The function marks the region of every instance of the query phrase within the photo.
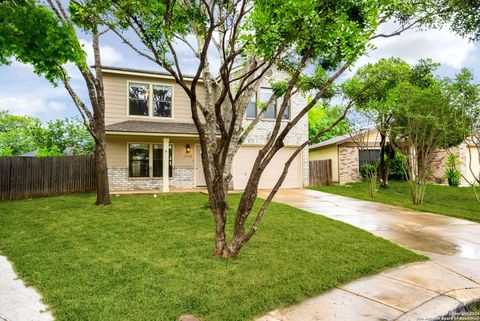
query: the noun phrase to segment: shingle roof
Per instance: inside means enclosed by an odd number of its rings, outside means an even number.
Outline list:
[[[130,120],[126,121],[109,125],[106,126],[106,132],[125,132],[148,133],[175,134],[199,134],[195,125],[196,124],[190,123],[160,122],[161,121],[144,121]]]
[[[143,74],[146,76],[150,76],[154,75],[163,77],[172,78],[173,78],[171,74],[165,71],[152,70],[138,69],[134,68],[118,67],[102,65],[101,67],[103,72],[106,73],[110,72],[123,73],[136,73]],[[194,77],[194,75],[190,75],[184,74],[183,77],[188,80],[189,79]],[[201,80],[201,76],[199,80]]]
[[[350,139],[353,137],[349,134],[345,134],[347,135],[338,136],[331,138],[327,140],[310,146],[309,148],[310,150],[331,145],[337,145],[349,140]]]

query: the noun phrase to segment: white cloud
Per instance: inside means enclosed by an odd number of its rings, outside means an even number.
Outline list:
[[[105,65],[114,65],[119,62],[121,62],[123,58],[121,53],[117,51],[114,47],[107,45],[100,45],[100,49],[102,64]],[[87,63],[91,66],[94,62],[94,57],[92,45],[92,42],[84,39],[79,39],[82,46],[87,55]]]
[[[446,28],[439,30],[433,30],[417,31],[411,30],[401,35],[388,38],[377,38],[372,42],[377,48],[369,53],[369,55],[363,57],[357,62],[356,66],[361,66],[367,63],[374,62],[382,58],[395,57],[399,57],[411,64],[415,63],[422,58],[431,58],[435,61],[447,66],[459,69],[463,66],[469,56],[475,49],[475,45],[467,40],[460,37]],[[396,27],[392,24],[388,24],[381,29],[380,32],[387,32]]]
[[[38,117],[44,115],[44,114],[55,115],[61,114],[66,108],[66,103],[58,101],[39,98],[8,97],[0,97],[0,108],[9,110],[12,114],[17,115],[29,115]]]

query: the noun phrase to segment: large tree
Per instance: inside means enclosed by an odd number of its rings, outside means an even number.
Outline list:
[[[364,88],[367,83],[372,83],[369,90],[360,95],[355,109],[359,119],[368,119],[379,132],[380,156],[378,166],[378,174],[381,188],[387,188],[391,164],[394,157],[393,140],[389,140],[390,132],[394,119],[395,105],[389,101],[389,92],[401,82],[410,80],[411,74],[411,67],[405,62],[398,58],[390,58],[388,59],[382,59],[375,63],[368,64],[360,68],[353,77],[346,81],[342,86],[345,91],[347,96],[352,97],[358,94]]]
[[[446,149],[458,145],[471,135],[471,125],[477,115],[478,105],[460,103],[459,99],[463,100],[464,93],[458,90],[458,80],[462,81],[462,73],[454,80],[446,78],[440,79],[434,76],[433,72],[438,65],[428,61],[422,61],[412,68],[410,80],[401,82],[389,92],[389,101],[393,106],[393,115],[394,119],[391,131],[391,139],[395,141],[395,146],[405,156],[405,167],[408,171],[407,175],[410,186],[412,200],[415,205],[423,204],[426,182],[429,178],[431,169],[435,154],[441,149]]]
[[[198,131],[202,154],[202,161],[211,208],[215,222],[215,255],[225,257],[235,257],[256,232],[267,207],[285,178],[291,163],[303,148],[341,121],[345,114],[302,144],[287,161],[275,186],[248,223],[257,197],[260,178],[270,161],[285,144],[284,140],[291,130],[321,99],[331,95],[333,84],[365,50],[371,39],[393,36],[418,25],[441,23],[449,17],[446,13],[452,10],[452,2],[420,1],[371,0],[357,1],[348,0],[328,1],[306,0],[242,0],[224,1],[202,0],[166,1],[85,0],[74,5],[72,11],[77,13],[77,21],[86,21],[85,28],[89,29],[89,17],[94,13],[128,46],[138,54],[168,71],[189,97],[192,117]],[[278,103],[276,119],[271,132],[257,156],[235,214],[233,235],[228,243],[225,230],[228,208],[227,192],[232,177],[231,170],[233,158],[241,144],[262,118],[265,111],[275,99]],[[284,77],[272,85],[274,94],[255,119],[244,126],[244,114],[252,96],[272,68],[279,70]],[[301,108],[300,112],[283,126],[282,116],[291,98],[298,93],[307,94],[313,98]],[[191,58],[195,60],[193,77],[185,79],[185,66],[181,64],[178,49],[179,44],[191,50]],[[375,33],[380,24],[393,20],[399,23],[399,29],[387,34]],[[355,103],[355,97],[343,107],[349,109]]]
[[[99,40],[101,33],[99,24],[95,20],[95,16],[90,16],[88,32],[91,36],[94,56],[94,72],[88,67],[86,55],[79,41],[73,20],[60,1],[47,0],[46,3],[39,3],[34,0],[8,0],[0,3],[0,64],[8,64],[11,57],[20,62],[32,65],[36,74],[45,76],[54,86],[60,81],[67,91],[81,115],[85,125],[95,141],[95,156],[97,191],[96,205],[109,205],[110,201],[107,166],[106,161],[106,147],[105,124],[104,120],[105,104]],[[65,63],[73,63],[82,76],[88,92],[89,104],[83,101],[71,84],[69,75],[65,67]]]

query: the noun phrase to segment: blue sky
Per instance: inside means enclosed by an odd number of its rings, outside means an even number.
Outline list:
[[[372,62],[384,57],[399,57],[412,64],[421,58],[430,58],[442,64],[438,72],[440,76],[453,76],[463,67],[471,69],[474,73],[476,81],[480,83],[480,66],[478,62],[480,55],[480,44],[471,42],[456,35],[447,29],[441,30],[417,31],[411,30],[398,37],[376,39],[374,44],[377,48],[359,60],[350,74],[354,72],[355,68],[367,63]],[[34,74],[32,67],[14,62],[8,66],[0,66],[0,109],[8,109],[12,114],[36,116],[45,121],[60,118],[79,115],[63,87],[59,86],[55,88],[45,79]],[[153,70],[160,70],[157,66],[136,54],[119,41],[113,34],[108,33],[101,38],[101,52],[104,65]],[[86,92],[83,81],[78,74],[72,73],[72,83],[81,96],[85,96]],[[185,50],[180,49],[181,60],[187,73],[194,63]],[[87,35],[82,37],[88,55],[91,47]],[[387,25],[386,29],[392,28]]]

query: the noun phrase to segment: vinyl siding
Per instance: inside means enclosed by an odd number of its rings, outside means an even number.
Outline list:
[[[161,121],[170,121],[185,123],[193,123],[191,115],[189,96],[184,92],[183,88],[170,79],[164,79],[151,77],[135,76],[131,75],[111,74],[105,71],[104,76],[104,80],[106,107],[105,119],[106,125],[121,122],[128,120]],[[128,82],[133,82],[157,84],[173,86],[173,118],[164,118],[137,116],[128,116]],[[200,101],[204,100],[204,93],[201,85],[199,85],[197,92]]]

